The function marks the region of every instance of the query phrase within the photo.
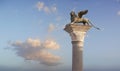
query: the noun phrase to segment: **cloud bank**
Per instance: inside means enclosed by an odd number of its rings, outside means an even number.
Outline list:
[[[56,50],[60,48],[60,47],[55,41],[51,39],[52,40],[48,39],[43,42],[42,43],[39,39],[35,39],[29,38],[27,40],[23,42],[19,41],[12,42],[10,45],[11,45],[16,52],[17,55],[25,59],[25,60],[29,60],[36,61],[44,65],[49,66],[55,66],[60,64],[60,57],[52,54],[53,53],[48,52],[48,50]]]
[[[39,11],[44,11],[46,13],[53,13],[57,11],[57,7],[55,5],[48,7],[50,6],[45,5],[45,3],[43,2],[39,2],[41,1],[37,2],[36,7],[38,10]]]

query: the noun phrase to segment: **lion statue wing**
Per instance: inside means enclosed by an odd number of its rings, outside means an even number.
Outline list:
[[[85,10],[78,12],[78,17],[81,18],[82,18],[82,16],[88,13],[88,10]]]

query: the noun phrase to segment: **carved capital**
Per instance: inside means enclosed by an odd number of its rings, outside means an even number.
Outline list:
[[[67,24],[64,30],[70,34],[72,41],[79,41],[83,42],[84,40],[84,36],[85,38],[86,32],[92,27],[89,25],[82,25],[74,23],[75,24]]]
[[[86,32],[76,31],[71,32],[70,34],[72,41],[82,41],[83,43]]]

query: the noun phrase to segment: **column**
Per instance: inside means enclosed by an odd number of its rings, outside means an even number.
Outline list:
[[[92,27],[88,25],[71,24],[67,24],[64,29],[67,33],[68,32],[71,38],[72,42],[72,71],[83,71],[83,52],[84,38],[86,34],[86,32]]]

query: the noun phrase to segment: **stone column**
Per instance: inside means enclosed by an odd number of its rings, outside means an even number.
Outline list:
[[[71,37],[72,43],[72,71],[83,71],[83,52],[84,38],[86,34],[86,32],[92,27],[88,25],[71,24],[67,24],[64,29],[67,33],[68,32]]]

